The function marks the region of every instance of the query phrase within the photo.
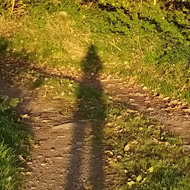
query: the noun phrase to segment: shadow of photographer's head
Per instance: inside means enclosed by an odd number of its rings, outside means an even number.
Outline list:
[[[92,74],[92,73],[96,75],[97,74],[100,72],[101,72],[102,68],[102,63],[97,53],[96,47],[92,44],[91,44],[88,50],[86,55],[82,61],[81,64],[82,71],[85,73]]]

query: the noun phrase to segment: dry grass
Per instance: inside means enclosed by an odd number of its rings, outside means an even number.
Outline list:
[[[85,51],[86,47],[88,44],[90,40],[90,31],[84,32],[75,27],[75,25],[74,21],[70,19],[66,12],[60,12],[48,18],[47,31],[50,35],[50,37],[56,41],[60,46],[62,48],[67,51],[68,54],[74,59],[80,60],[84,56],[86,52]]]
[[[18,27],[17,23],[14,19],[10,19],[6,18],[3,16],[1,16],[0,19],[0,36],[2,36],[6,38],[7,38],[11,37],[14,33],[15,29]]]
[[[50,61],[59,62],[80,62],[83,57],[85,56],[86,50],[90,42],[90,31],[83,31],[78,28],[75,23],[70,17],[67,12],[58,12],[52,15],[48,15],[44,20],[31,20],[31,17],[26,15],[21,20],[17,19],[9,19],[2,17],[0,19],[0,35],[4,37],[14,37],[11,39],[11,51],[18,52],[24,52],[30,55],[35,55],[37,59],[43,62],[52,62]]]

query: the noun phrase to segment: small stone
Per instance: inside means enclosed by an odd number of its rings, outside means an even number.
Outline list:
[[[76,142],[77,143],[75,144],[80,146],[84,143],[80,142]]]
[[[24,174],[31,176],[32,174],[32,172],[27,172]]]
[[[25,115],[21,115],[19,116],[23,119],[27,119],[31,117],[27,114],[23,114]]]
[[[32,146],[36,149],[40,147],[40,145],[39,144],[35,144]]]
[[[190,113],[190,109],[183,109],[184,112],[189,113]]]
[[[171,99],[168,97],[163,98],[164,101],[169,101]]]
[[[64,136],[57,136],[57,139],[64,139],[66,137]]]
[[[34,163],[30,162],[27,162],[28,165],[32,165]]]
[[[76,127],[78,125],[75,123],[67,123],[63,124],[55,126],[52,127],[53,130],[68,129]]]
[[[143,90],[147,90],[148,88],[144,86],[143,89]]]
[[[51,122],[51,120],[42,120],[42,123],[46,123]]]
[[[136,101],[133,99],[129,99],[129,101],[134,103]]]
[[[64,158],[62,157],[56,157],[57,160],[62,160]]]
[[[155,108],[151,108],[151,107],[146,110],[148,111],[153,111],[154,109]]]

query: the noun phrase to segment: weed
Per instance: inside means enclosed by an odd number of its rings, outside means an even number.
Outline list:
[[[2,52],[6,51],[8,44],[5,38],[1,37],[0,38],[0,52]]]

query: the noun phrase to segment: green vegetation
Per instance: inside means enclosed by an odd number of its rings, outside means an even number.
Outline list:
[[[27,155],[28,156],[30,138],[27,132],[23,129],[22,128],[20,124],[19,124],[15,115],[11,110],[17,103],[19,101],[16,99],[11,99],[11,100],[6,97],[1,97],[0,100],[0,189],[5,190],[13,190],[18,189],[21,185],[23,181],[22,177],[20,173],[23,164],[22,163],[20,159],[21,158],[25,159]]]
[[[137,80],[142,84],[166,95],[173,97],[173,96],[182,98],[188,101],[190,96],[189,91],[189,55],[190,49],[189,34],[189,13],[190,9],[187,1],[144,1],[140,2],[132,1],[108,0],[101,0],[94,3],[90,1],[84,1],[87,3],[76,3],[73,1],[64,0],[66,1],[15,1],[14,8],[6,1],[2,1],[1,10],[1,24],[0,34],[8,40],[7,50],[12,54],[30,58],[30,60],[44,63],[65,69],[67,68],[80,69],[78,63],[85,54],[88,46],[92,43],[98,47],[98,52],[104,64],[104,68],[102,72],[116,74],[122,77],[130,75],[137,76]]]
[[[186,169],[190,167],[190,155],[178,146],[182,143],[181,139],[176,136],[165,131],[164,126],[145,118],[136,111],[128,109],[123,104],[110,101],[108,109],[108,120],[105,129],[105,143],[107,146],[107,150],[105,151],[107,159],[107,170],[114,175],[114,182],[110,189],[117,189],[150,190],[186,190],[190,188],[189,173]]]
[[[83,80],[88,73],[115,75],[119,77],[135,76],[139,83],[167,96],[180,98],[190,102],[190,82],[189,78],[190,44],[189,18],[190,8],[188,1],[133,1],[107,0],[74,2],[70,0],[58,1],[8,1],[0,0],[0,52],[3,52],[5,57],[16,58],[27,60],[27,64],[34,63],[58,68],[65,71],[83,72]],[[180,147],[182,140],[178,137],[165,131],[163,126],[147,119],[142,115],[115,101],[111,101],[102,91],[100,81],[96,80],[100,87],[99,91],[90,86],[80,85],[66,79],[57,79],[35,73],[26,72],[30,83],[30,88],[42,88],[51,96],[58,96],[70,101],[72,109],[69,114],[74,110],[75,116],[95,120],[101,127],[94,131],[98,135],[93,144],[106,144],[106,172],[114,174],[115,178],[109,189],[160,190],[190,190],[189,172],[190,166],[190,155]],[[0,132],[0,164],[0,183],[0,189],[16,189],[20,184],[20,180],[18,160],[18,155],[23,155],[23,145],[27,144],[27,135],[13,118],[9,108],[4,109],[4,104],[1,103],[0,121],[1,125]],[[85,60],[89,64],[95,60],[97,63],[97,56],[85,56],[92,43],[96,48],[99,64],[98,73],[94,70],[89,70],[88,66],[84,66]],[[23,77],[23,72],[19,72],[17,77]],[[72,108],[76,102],[76,111]]]

